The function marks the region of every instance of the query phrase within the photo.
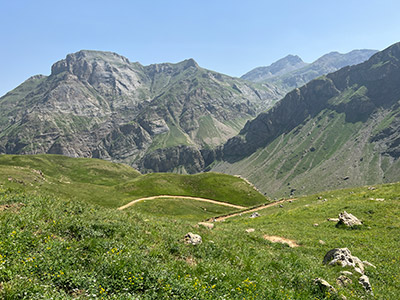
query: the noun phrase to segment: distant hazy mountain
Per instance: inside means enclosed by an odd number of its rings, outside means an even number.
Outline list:
[[[240,78],[255,82],[262,82],[272,78],[284,75],[296,70],[300,69],[308,65],[307,63],[303,62],[299,56],[289,55],[285,57],[266,67],[260,67],[256,68],[245,74]]]
[[[255,82],[259,82],[270,83],[278,86],[283,90],[287,92],[294,88],[299,87],[318,77],[335,71],[346,66],[358,64],[365,61],[378,51],[375,50],[355,50],[345,54],[341,54],[337,52],[332,52],[325,55],[310,64],[302,62],[301,57],[290,55],[274,63],[268,67],[259,67],[247,73],[240,78]]]
[[[335,72],[314,80],[290,92],[270,110],[259,115],[253,120],[248,122],[238,136],[228,140],[219,153],[213,155],[217,158],[212,165],[212,170],[245,176],[259,188],[270,195],[287,196],[291,193],[309,193],[329,189],[384,182],[400,181],[400,42],[374,55],[367,61],[358,65],[345,67]],[[330,54],[318,60],[318,64],[323,66],[334,57],[344,57],[337,54]],[[310,71],[313,66],[306,66]]]
[[[81,51],[70,55],[54,64],[50,76],[39,75],[30,78],[15,89],[0,98],[0,153],[21,154],[49,153],[85,157],[94,157],[124,162],[145,167],[146,163],[152,165],[152,159],[146,159],[146,155],[153,153],[151,158],[161,160],[164,149],[168,149],[168,168],[173,169],[180,165],[184,173],[186,165],[191,173],[200,170],[203,166],[199,149],[211,148],[224,142],[229,138],[237,134],[246,121],[256,116],[257,112],[265,110],[284,95],[271,84],[254,84],[201,68],[192,58],[176,64],[167,63],[144,66],[139,63],[132,63],[126,58],[115,53],[94,51]],[[185,161],[186,152],[192,154],[189,161]]]

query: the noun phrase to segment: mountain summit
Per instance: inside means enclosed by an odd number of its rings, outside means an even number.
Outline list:
[[[299,87],[320,76],[336,71],[345,66],[358,64],[364,62],[377,52],[376,50],[354,50],[345,54],[337,52],[331,52],[322,56],[312,63],[305,63],[297,56],[290,55],[274,63],[268,67],[263,67],[257,68],[245,74],[240,78],[255,82],[259,82],[270,83],[280,87],[283,90],[287,92],[297,87]]]
[[[258,67],[240,77],[243,79],[255,82],[262,82],[268,79],[286,74],[290,72],[301,68],[308,65],[308,64],[304,62],[299,56],[295,55],[289,55],[285,57],[266,67]]]

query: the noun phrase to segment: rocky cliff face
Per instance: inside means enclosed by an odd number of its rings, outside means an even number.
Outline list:
[[[269,84],[257,85],[201,68],[192,58],[176,64],[169,63],[144,66],[138,63],[132,63],[126,58],[115,53],[94,51],[82,51],[67,55],[66,59],[54,63],[50,76],[34,76],[0,99],[0,153],[26,154],[43,153],[54,153],[72,156],[94,157],[124,162],[137,166],[151,166],[155,169],[168,171],[181,166],[170,164],[171,168],[149,161],[159,153],[150,154],[158,150],[176,148],[166,152],[172,155],[171,160],[179,164],[187,160],[173,156],[183,157],[181,146],[186,146],[190,149],[212,148],[238,133],[243,124],[258,112],[269,107],[282,96],[280,90]],[[182,166],[188,170],[198,170],[189,166]]]
[[[320,189],[337,188],[354,185],[400,180],[399,166],[400,122],[400,42],[377,54],[364,63],[358,65],[345,67],[338,71],[316,79],[289,93],[270,110],[257,116],[254,120],[248,122],[237,136],[228,140],[220,150],[221,162],[215,165],[213,170],[244,175],[261,188],[270,193],[277,193],[288,188],[303,192],[313,192]]]

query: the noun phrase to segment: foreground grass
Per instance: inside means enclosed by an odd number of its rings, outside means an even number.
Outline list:
[[[331,192],[320,195],[328,201],[318,200],[316,195],[299,199],[281,208],[275,207],[260,211],[261,217],[252,220],[246,215],[218,223],[213,230],[195,227],[196,222],[176,217],[154,216],[151,210],[140,212],[133,210],[119,211],[80,201],[17,192],[3,186],[0,193],[0,204],[4,210],[0,211],[0,296],[4,299],[183,299],[321,299],[325,298],[336,299],[336,295],[322,294],[312,283],[314,278],[321,277],[327,280],[349,299],[398,299],[400,246],[400,184],[378,186],[375,191],[364,188]],[[376,265],[377,269],[367,268],[366,273],[370,278],[375,296],[366,295],[354,276],[352,285],[340,289],[334,281],[342,268],[322,266],[322,258],[327,251],[336,247],[348,247],[353,254]],[[337,229],[332,222],[325,222],[327,217],[336,217],[344,209],[364,220],[365,226],[356,230]],[[281,236],[295,240],[301,247],[291,248],[282,244],[273,244],[263,238],[264,234]],[[188,231],[200,234],[203,238],[203,243],[197,246],[185,245],[181,240]],[[253,233],[245,233],[245,228],[255,228]],[[384,198],[384,201],[375,201],[368,198]],[[313,223],[320,224],[314,228]]]

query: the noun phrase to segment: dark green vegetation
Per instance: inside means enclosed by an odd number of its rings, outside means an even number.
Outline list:
[[[4,187],[9,187],[15,190],[29,191],[76,200],[82,200],[103,206],[116,208],[136,199],[160,195],[189,196],[205,198],[245,206],[251,206],[266,202],[266,198],[259,193],[242,179],[229,175],[214,173],[203,173],[195,175],[185,175],[158,173],[143,175],[130,167],[122,164],[117,164],[97,159],[79,158],[72,158],[56,155],[0,155],[0,181],[4,183]],[[218,212],[227,212],[226,207],[219,208]],[[189,211],[193,204],[189,203]]]
[[[77,182],[83,183],[91,178],[97,179],[97,186],[112,187],[119,173],[136,180],[143,177],[126,167],[96,160],[63,158],[58,156],[38,157],[1,156],[0,201],[0,297],[4,299],[102,299],[325,299],[336,299],[336,295],[324,295],[313,284],[314,277],[322,277],[336,287],[340,295],[345,295],[349,299],[396,299],[400,282],[399,252],[400,222],[400,184],[394,184],[337,191],[305,197],[290,203],[285,203],[283,209],[277,206],[259,211],[261,217],[252,220],[246,214],[215,224],[215,229],[211,230],[195,226],[197,221],[204,217],[204,207],[212,212],[223,213],[220,208],[191,202],[185,211],[181,211],[185,201],[167,200],[141,202],[123,212],[103,205],[103,200],[97,204],[84,193],[79,197],[56,194],[57,186],[62,186],[55,167],[64,168],[71,191]],[[370,279],[376,297],[368,297],[359,284],[357,275],[352,277],[353,283],[345,288],[338,287],[335,282],[341,268],[322,266],[323,255],[334,247],[348,247],[353,254],[376,265],[377,269],[367,267],[366,272]],[[364,221],[364,225],[354,230],[336,228],[334,223],[325,221],[329,217],[335,217],[344,210],[352,213]],[[265,241],[263,235],[276,235],[295,240],[301,246],[294,248]],[[200,234],[204,242],[199,246],[185,245],[182,240],[188,231]],[[44,181],[31,175],[33,166],[44,173],[48,186],[54,186],[52,192]],[[245,233],[246,228],[255,228],[255,233]],[[154,209],[159,209],[172,215],[162,215]],[[4,176],[7,172],[14,178],[10,181]],[[89,170],[87,178],[83,171],[85,167]],[[127,185],[132,189],[132,182]]]
[[[274,107],[246,124],[239,135],[229,140],[223,147],[222,161],[214,162],[210,169],[220,172],[243,175],[256,185],[261,190],[273,197],[313,193],[324,190],[379,183],[400,181],[400,88],[400,42],[376,54],[364,63],[346,68],[314,80],[304,86],[289,93]]]
[[[272,85],[264,84],[256,84],[200,68],[192,58],[175,64],[168,63],[143,66],[139,63],[132,63],[126,58],[114,53],[85,50],[69,55],[65,59],[54,63],[50,76],[33,76],[0,99],[0,153],[15,154],[36,154],[40,153],[61,154],[76,157],[91,157],[123,162],[139,168],[163,171],[171,171],[179,167],[182,172],[194,173],[202,170],[204,162],[199,150],[203,148],[212,148],[238,133],[244,122],[255,117],[256,113],[271,106],[284,95]],[[161,155],[157,152],[152,156],[153,163],[144,165],[144,161],[147,155],[161,149],[174,149],[178,146],[188,146],[167,155],[174,156],[168,166],[157,158]],[[190,152],[185,158],[180,152]]]
[[[284,91],[288,92],[295,88],[299,87],[318,77],[338,70],[344,67],[361,63],[369,59],[369,58],[378,51],[365,49],[363,50],[354,50],[348,53],[344,54],[333,52],[326,54],[309,64],[302,61],[300,57],[291,55],[281,59],[267,67],[258,67],[243,75],[241,78],[254,82],[261,82],[273,84]]]

